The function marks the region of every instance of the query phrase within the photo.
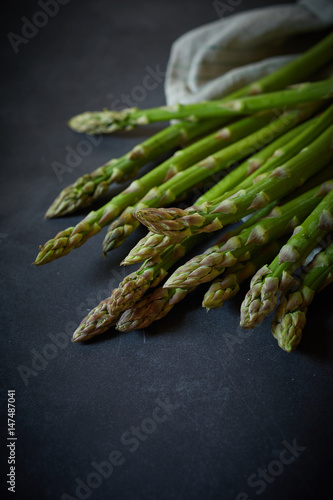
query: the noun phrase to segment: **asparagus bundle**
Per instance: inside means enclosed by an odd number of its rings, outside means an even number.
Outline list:
[[[301,282],[296,291],[292,291],[283,297],[276,311],[271,327],[272,334],[277,340],[280,347],[285,351],[290,352],[296,348],[301,339],[306,322],[306,318],[308,307],[319,292],[333,281],[333,242],[326,249],[316,254],[304,271]]]
[[[164,291],[158,289],[151,294],[145,297],[133,307],[128,307],[117,323],[116,328],[122,331],[127,331],[134,328],[142,328],[163,317],[171,310],[173,306],[185,297],[189,291],[194,290],[198,285],[212,280],[217,276],[225,272],[226,268],[231,268],[235,273],[235,266],[239,273],[243,269],[242,280],[249,276],[259,264],[250,260],[256,257],[261,248],[270,243],[269,251],[260,255],[259,262],[266,258],[278,249],[275,240],[282,235],[292,231],[312,210],[319,202],[325,190],[322,186],[313,188],[284,205],[276,206],[268,215],[261,217],[263,210],[259,211],[259,215],[255,214],[238,228],[229,234],[226,243],[222,237],[222,244],[217,244],[207,249],[204,253],[193,258],[173,273],[163,286]],[[247,266],[243,264],[244,260],[249,262]]]
[[[250,288],[246,295],[241,307],[241,316],[240,323],[243,328],[253,328],[262,322],[265,317],[273,311],[277,303],[278,295],[279,291],[286,293],[296,282],[292,274],[298,267],[302,265],[309,254],[329,232],[333,230],[333,182],[328,182],[323,187],[323,191],[328,191],[317,206],[305,220],[301,225],[296,227],[292,236],[282,248],[279,253],[270,264],[262,267],[252,278]]]
[[[112,182],[122,182],[136,175],[142,166],[181,145],[185,147],[141,177],[99,209],[91,212],[78,224],[61,232],[40,248],[35,264],[40,265],[65,255],[82,244],[117,217],[118,221],[112,225],[103,243],[104,252],[115,247],[142,221],[152,232],[146,239],[150,245],[132,249],[133,261],[146,259],[138,270],[128,275],[111,294],[85,317],[73,335],[73,342],[89,339],[113,326],[122,331],[142,327],[166,315],[168,311],[201,283],[213,281],[218,275],[220,291],[228,285],[228,291],[224,290],[223,300],[235,293],[241,283],[276,254],[285,255],[288,245],[273,241],[301,223],[318,236],[326,233],[333,224],[330,209],[321,217],[317,233],[313,229],[313,221],[322,196],[329,200],[328,183],[319,191],[309,187],[293,201],[283,201],[285,196],[326,168],[332,159],[333,107],[326,106],[333,95],[333,79],[308,83],[307,78],[331,59],[333,40],[332,33],[310,50],[283,68],[219,100],[190,105],[166,106],[146,110],[128,109],[118,113],[105,111],[95,114],[84,113],[73,118],[69,125],[77,131],[88,133],[106,133],[156,121],[179,119],[184,121],[169,126],[137,146],[127,154],[80,178],[61,192],[48,211],[46,217],[71,213],[79,207],[87,206],[104,193]],[[193,248],[227,224],[239,221],[246,215],[252,215],[250,219],[231,232],[225,233],[215,246],[207,249],[203,257],[197,255],[196,268],[190,268],[191,260],[173,274],[164,285],[159,287],[171,268]],[[166,207],[214,181],[215,186],[199,196],[195,205],[184,210]],[[308,243],[297,247],[300,251],[299,266],[314,244],[307,233]],[[221,303],[221,294],[215,293],[213,304]],[[292,278],[283,273],[283,284],[292,282]],[[131,263],[131,253],[123,263]],[[322,115],[311,117],[323,109]],[[155,287],[154,293],[145,293]]]

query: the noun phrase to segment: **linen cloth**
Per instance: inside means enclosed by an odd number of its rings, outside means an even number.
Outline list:
[[[212,3],[217,13],[221,18],[213,22],[187,32],[173,43],[166,71],[165,86],[165,95],[167,104],[188,103],[220,98],[229,93],[270,73],[289,62],[329,32],[333,25],[333,0],[300,0],[294,4],[274,5],[237,13],[237,7],[243,0],[216,0]],[[224,17],[224,15],[234,9],[231,15]]]

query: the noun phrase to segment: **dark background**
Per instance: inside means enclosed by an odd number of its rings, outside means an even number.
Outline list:
[[[332,297],[328,289],[312,303],[302,343],[292,355],[282,352],[270,333],[270,319],[242,338],[239,326],[239,307],[245,290],[219,310],[206,312],[200,307],[203,290],[196,291],[166,317],[143,331],[122,334],[111,331],[94,341],[78,345],[70,343],[71,334],[84,315],[110,292],[129,271],[118,266],[137,239],[145,234],[143,228],[121,247],[102,259],[101,248],[104,233],[91,238],[83,247],[50,264],[37,268],[32,265],[39,246],[59,231],[77,223],[83,215],[45,221],[44,212],[62,188],[113,157],[119,157],[147,136],[149,128],[105,137],[78,166],[58,180],[52,167],[54,160],[64,164],[67,146],[74,148],[85,138],[67,128],[66,121],[76,113],[110,106],[112,101],[141,84],[148,67],[165,69],[173,41],[188,30],[219,19],[211,1],[196,0],[120,2],[71,0],[15,54],[7,38],[8,32],[21,33],[23,15],[30,19],[39,8],[37,1],[7,3],[2,15],[1,78],[1,218],[0,241],[2,312],[1,488],[6,495],[7,455],[7,390],[16,390],[16,495],[7,493],[10,498],[79,498],[132,500],[271,499],[317,499],[326,487],[331,492],[333,377]],[[115,449],[121,454],[122,461],[98,487],[86,490],[79,481],[99,481],[94,465],[107,461]],[[149,107],[165,103],[163,83],[149,93],[140,106]],[[303,448],[295,453],[294,461],[281,469],[278,462],[287,442]],[[248,485],[248,477],[265,468],[277,473],[265,482]],[[235,12],[278,2],[245,1],[235,8]],[[154,427],[151,420],[159,403],[170,402],[169,413],[159,410],[160,421]],[[132,439],[135,426],[147,430],[137,441]]]

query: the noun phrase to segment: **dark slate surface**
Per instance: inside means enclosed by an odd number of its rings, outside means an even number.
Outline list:
[[[105,138],[71,171],[58,180],[52,167],[53,161],[64,162],[69,147],[75,150],[85,138],[66,128],[67,119],[87,109],[101,109],[142,83],[148,68],[165,70],[172,41],[190,29],[218,19],[212,2],[201,0],[118,2],[72,0],[59,7],[59,12],[14,52],[7,38],[8,32],[21,33],[24,15],[29,21],[40,8],[38,2],[11,2],[2,14],[1,115],[1,221],[0,238],[2,313],[1,489],[8,498],[158,500],[299,499],[317,499],[325,487],[331,488],[333,343],[332,339],[332,294],[324,292],[312,305],[301,347],[290,356],[278,348],[270,332],[270,320],[244,337],[238,325],[241,296],[208,315],[201,307],[202,289],[192,295],[163,320],[142,331],[125,334],[110,333],[84,345],[72,345],[68,338],[87,311],[107,295],[128,271],[118,266],[143,230],[104,260],[101,254],[102,233],[66,257],[38,269],[32,265],[40,244],[81,219],[81,215],[45,221],[44,213],[61,188],[110,159],[125,153],[148,133],[146,129]],[[16,390],[16,495],[6,491],[10,452],[7,428],[7,390]],[[164,103],[163,81],[139,105],[148,107]],[[258,6],[261,2],[249,1],[235,7],[236,12]]]

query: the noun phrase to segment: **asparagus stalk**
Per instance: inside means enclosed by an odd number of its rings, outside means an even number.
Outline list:
[[[272,241],[263,247],[263,249],[250,260],[245,262],[238,261],[235,265],[229,268],[218,278],[211,284],[204,296],[202,306],[206,308],[207,311],[214,308],[219,308],[228,300],[235,296],[238,292],[242,283],[249,278],[253,276],[256,271],[275,256],[281,248],[283,239],[279,239],[275,241]]]
[[[90,205],[104,194],[112,183],[121,183],[125,182],[136,175],[141,167],[156,159],[179,145],[197,138],[221,126],[225,119],[214,119],[210,121],[203,121],[199,123],[178,123],[165,128],[134,147],[132,150],[118,159],[113,159],[89,174],[86,174],[80,177],[72,184],[63,189],[48,209],[45,215],[46,218],[52,218],[75,212],[76,210]]]
[[[179,245],[172,245],[163,252],[159,258],[147,260],[138,270],[130,274],[124,278],[117,288],[113,290],[111,296],[105,299],[99,304],[83,319],[78,327],[73,334],[72,341],[76,342],[89,339],[103,332],[108,328],[114,325],[117,319],[124,310],[133,306],[145,293],[151,287],[155,287],[163,280],[167,273],[169,268],[188,252],[192,248],[201,241],[203,240],[203,235],[198,235],[194,237],[186,239]]]
[[[296,123],[300,114],[299,110],[290,110],[267,125],[260,128],[260,121],[244,119],[254,127],[257,126],[258,130],[228,146],[198,163],[175,175],[163,184],[163,203],[171,202],[193,185],[233,164],[236,160],[246,155],[245,147],[256,145],[261,137],[259,132],[267,130],[273,138],[282,134],[285,129]],[[90,212],[76,227],[70,227],[58,233],[55,237],[48,241],[41,247],[35,261],[35,265],[42,265],[68,254],[72,250],[82,245],[87,239],[101,231],[103,227],[111,222],[125,207],[130,204],[140,188],[141,183],[137,182],[134,188],[114,198],[98,210]],[[156,185],[147,195],[149,197],[162,196]],[[230,130],[235,125],[230,125]]]
[[[308,78],[309,75],[314,74],[322,67],[326,65],[332,59],[333,39],[333,33],[330,33],[319,42],[312,47],[297,58],[276,71],[264,77],[257,82],[250,84],[249,94],[257,94],[264,91],[267,92],[277,89],[277,85],[282,88],[293,83],[297,83]]]
[[[242,192],[237,193],[234,197],[229,198],[216,205],[207,204],[199,206],[190,207],[185,210],[177,208],[144,209],[137,212],[136,216],[150,231],[172,237],[175,243],[190,235],[202,232],[210,232],[221,229],[225,224],[234,222],[266,205],[271,201],[287,194],[313,176],[328,164],[333,159],[333,151],[331,147],[333,132],[333,124],[328,129],[309,145],[284,164],[278,167],[268,176]]]
[[[312,261],[305,270],[305,273],[297,290],[289,293],[283,297],[276,311],[271,327],[272,334],[277,340],[280,347],[287,352],[290,352],[296,348],[301,340],[303,331],[306,324],[306,318],[308,307],[313,300],[316,294],[331,283],[333,279],[333,244],[330,244],[326,249],[316,254]]]
[[[204,101],[199,103],[189,104],[180,104],[146,109],[132,108],[128,108],[121,111],[108,111],[107,121],[110,123],[110,130],[112,131],[131,128],[138,125],[142,125],[162,121],[167,121],[175,119],[188,120],[193,122],[203,119],[207,119],[224,116],[231,117],[255,113],[267,109],[288,107],[320,99],[329,99],[333,94],[333,79],[328,79],[321,81],[312,83],[308,82],[298,85],[294,88],[256,95],[246,96],[228,100],[224,99],[220,101]],[[91,112],[86,112],[85,116],[75,117],[70,121],[70,127],[78,129],[78,120],[83,118],[87,123],[91,117]],[[107,116],[107,110],[103,113]]]
[[[292,274],[298,267],[302,265],[309,254],[318,244],[333,228],[333,182],[326,182],[323,187],[323,192],[326,188],[327,193],[317,206],[303,222],[300,226],[296,227],[292,236],[284,246],[274,260],[268,265],[263,266],[253,277],[251,281],[250,289],[247,293],[241,307],[241,326],[245,328],[252,328],[260,324],[263,319],[274,310],[277,302],[277,298],[279,290],[286,293],[296,282]]]
[[[326,193],[326,183],[316,187],[285,204],[275,206],[268,215],[251,225],[244,223],[245,228],[239,227],[236,235],[228,238],[226,242],[223,241],[210,247],[201,254],[197,255],[175,270],[164,285],[165,288],[188,287],[197,286],[202,283],[211,281],[228,267],[233,266],[236,262],[249,260],[259,251],[262,246],[286,233],[291,232],[307,217],[320,201],[323,192]]]

